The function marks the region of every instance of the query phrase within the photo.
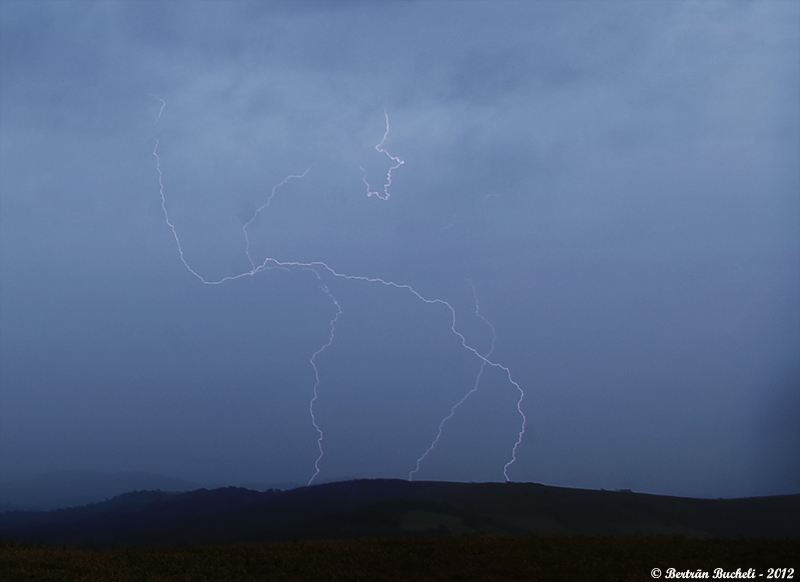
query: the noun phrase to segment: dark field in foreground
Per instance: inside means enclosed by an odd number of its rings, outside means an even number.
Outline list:
[[[26,581],[164,581],[185,582],[216,581],[291,581],[365,580],[376,581],[478,580],[579,581],[608,580],[631,581],[652,580],[651,569],[660,568],[665,578],[669,567],[681,571],[707,571],[712,579],[716,567],[732,572],[754,568],[756,579],[768,579],[768,568],[794,568],[794,579],[799,578],[800,540],[703,540],[663,537],[635,538],[625,537],[553,536],[462,536],[436,539],[345,540],[175,548],[121,549],[81,549],[18,545],[0,541],[0,580],[9,582]]]

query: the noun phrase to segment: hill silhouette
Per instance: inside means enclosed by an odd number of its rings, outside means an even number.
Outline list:
[[[133,471],[121,472],[107,472],[83,470],[72,470],[47,473],[34,478],[18,480],[0,480],[0,511],[21,510],[42,511],[99,502],[130,491],[159,489],[174,491],[190,491],[208,485],[150,473]]]
[[[273,482],[255,483],[244,482],[236,483],[219,483],[197,482],[156,474],[138,471],[124,471],[110,472],[83,470],[69,470],[46,473],[32,478],[12,480],[0,478],[0,512],[16,510],[27,511],[44,511],[101,502],[118,495],[133,491],[156,490],[186,492],[203,488],[213,488],[231,485],[259,490],[270,488],[291,489],[301,484],[288,482],[278,483]]]
[[[0,514],[0,537],[17,542],[75,545],[149,547],[271,542],[302,540],[405,537],[433,537],[479,534],[597,535],[606,536],[681,536],[692,538],[800,538],[800,495],[720,500],[682,498],[627,492],[582,490],[527,483],[465,483],[376,479],[337,482],[282,491],[270,490],[263,492],[233,487],[177,493],[150,491],[129,492],[102,503],[45,512],[12,511]]]

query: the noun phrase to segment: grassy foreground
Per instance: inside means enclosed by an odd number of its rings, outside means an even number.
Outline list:
[[[535,581],[652,580],[650,570],[674,568],[680,571],[703,569],[710,572],[719,567],[729,570],[755,568],[767,579],[767,568],[797,567],[800,554],[800,540],[695,540],[680,538],[633,538],[546,536],[466,536],[434,539],[407,539],[320,541],[226,546],[144,549],[84,549],[21,545],[0,541],[0,580],[11,582],[24,581],[84,581],[99,582],[156,581],[185,582],[216,581],[317,581],[350,580],[377,581],[477,580],[492,581],[521,580]]]

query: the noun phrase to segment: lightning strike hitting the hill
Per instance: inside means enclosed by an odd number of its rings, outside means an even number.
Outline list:
[[[380,278],[339,273],[323,261],[300,262],[296,261],[283,261],[268,256],[258,265],[251,256],[248,228],[262,211],[267,209],[278,189],[290,180],[304,178],[311,168],[300,174],[290,175],[273,187],[266,202],[254,211],[253,217],[242,227],[245,240],[245,253],[251,266],[251,270],[209,281],[191,267],[185,257],[181,241],[176,228],[170,219],[164,190],[161,160],[158,154],[159,140],[155,138],[155,145],[152,153],[155,158],[162,209],[165,221],[173,234],[181,261],[189,272],[206,285],[216,285],[246,277],[274,268],[310,270],[315,273],[321,289],[330,299],[337,310],[330,320],[330,332],[327,341],[310,357],[309,362],[314,371],[315,380],[309,405],[309,413],[314,427],[318,434],[317,443],[319,454],[314,463],[315,470],[308,483],[312,484],[321,472],[320,464],[324,456],[324,435],[315,415],[314,407],[318,399],[321,380],[316,359],[332,345],[335,338],[336,325],[343,312],[340,304],[322,278],[326,275],[345,280],[379,284],[408,292],[427,305],[439,305],[449,310],[451,318],[450,330],[459,339],[461,346],[481,360],[481,366],[473,388],[451,409],[451,414],[440,423],[438,435],[428,450],[417,460],[416,467],[409,475],[410,481],[425,458],[435,446],[441,436],[444,426],[454,415],[458,407],[477,389],[486,366],[498,368],[504,371],[508,380],[520,393],[517,409],[522,418],[521,430],[512,451],[512,458],[504,467],[503,473],[508,482],[508,469],[516,460],[516,452],[525,433],[526,418],[522,410],[524,392],[519,384],[513,379],[509,368],[487,358],[493,351],[496,337],[494,328],[479,312],[476,298],[476,315],[489,325],[493,336],[491,348],[484,356],[468,344],[464,335],[456,329],[457,318],[455,310],[449,302],[439,299],[427,299],[409,285],[398,283]],[[388,115],[385,111],[386,129],[382,140],[375,148],[378,152],[386,154],[394,163],[387,173],[387,179],[382,193],[372,191],[364,176],[368,191],[368,197],[375,196],[384,201],[390,197],[389,188],[392,182],[392,172],[406,162],[388,153],[383,147],[389,135],[390,127]],[[158,120],[167,106],[165,101],[154,95],[161,103]]]
[[[455,415],[457,409],[478,389],[487,361],[481,361],[480,368],[473,386],[451,409],[450,414],[441,421],[438,428],[438,432],[436,436],[429,447],[421,457],[417,459],[415,468],[409,474],[408,479],[410,482],[419,471],[422,463],[426,458],[435,448],[442,436],[445,424],[452,420]],[[496,339],[496,333],[494,328],[490,322],[480,313],[477,295],[472,281],[469,282],[472,289],[475,306],[475,314],[487,324],[491,330],[492,334],[492,339],[490,348],[484,357],[488,358],[494,350]],[[505,479],[508,480],[507,474]]]

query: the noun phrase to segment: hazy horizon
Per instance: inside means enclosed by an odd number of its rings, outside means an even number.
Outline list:
[[[462,481],[527,481],[559,486],[715,498],[800,493],[800,21],[800,5],[787,1],[616,2],[485,1],[286,2],[0,1],[0,479],[18,480],[57,470],[140,471],[204,483],[320,482],[348,478],[409,478]]]

